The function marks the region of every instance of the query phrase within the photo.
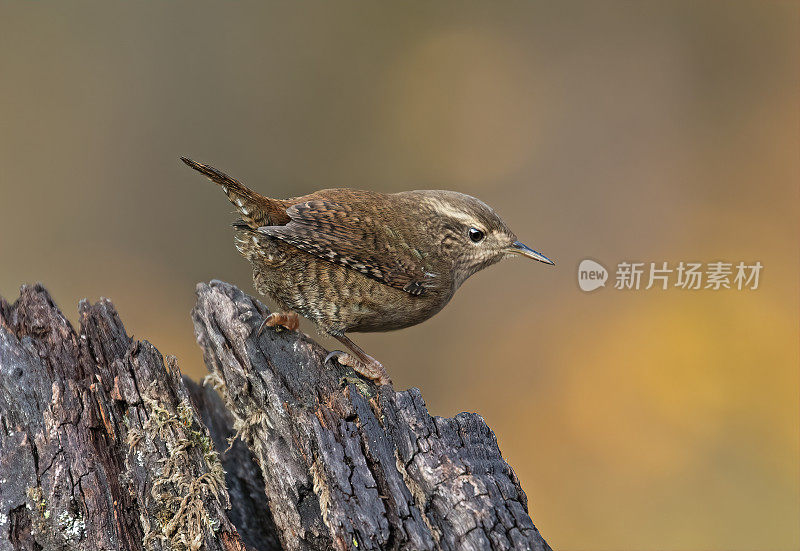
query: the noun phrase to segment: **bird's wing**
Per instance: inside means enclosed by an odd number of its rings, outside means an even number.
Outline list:
[[[402,290],[416,296],[421,295],[436,286],[436,274],[426,271],[423,253],[407,243],[406,239],[392,231],[380,211],[366,209],[362,202],[352,206],[321,199],[316,199],[290,206],[286,211],[291,220],[287,225],[260,227],[259,231],[288,243],[319,258],[348,267],[385,284]]]

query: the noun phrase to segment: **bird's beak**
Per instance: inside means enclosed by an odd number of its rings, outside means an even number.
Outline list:
[[[555,265],[555,263],[544,255],[530,248],[517,240],[512,246],[506,249],[506,252],[526,257],[550,265]]]

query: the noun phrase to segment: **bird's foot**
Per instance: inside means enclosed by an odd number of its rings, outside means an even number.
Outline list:
[[[260,335],[265,327],[274,327],[278,329],[284,328],[291,331],[297,330],[299,326],[299,315],[294,312],[274,312],[267,315],[259,328],[258,335]]]
[[[325,362],[334,358],[342,365],[352,368],[355,372],[378,385],[392,384],[388,374],[382,365],[376,360],[369,356],[365,356],[371,361],[364,361],[352,354],[337,350],[329,353],[325,358]]]

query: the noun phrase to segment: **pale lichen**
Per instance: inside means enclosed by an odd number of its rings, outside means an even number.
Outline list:
[[[57,525],[62,535],[66,541],[79,540],[84,537],[86,528],[85,522],[80,514],[73,515],[68,511],[64,511],[57,517]]]

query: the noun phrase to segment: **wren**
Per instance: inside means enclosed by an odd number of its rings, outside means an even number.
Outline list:
[[[552,260],[522,244],[490,206],[467,194],[441,190],[417,190],[389,194],[351,189],[326,189],[291,199],[273,199],[257,193],[213,167],[182,157],[182,161],[220,186],[241,217],[233,223],[236,249],[251,262],[256,291],[273,299],[282,311],[269,314],[260,328],[281,326],[294,331],[299,325],[298,314],[314,322],[321,332],[331,335],[344,344],[352,354],[336,351],[329,356],[379,384],[391,383],[384,367],[347,337],[346,333],[388,331],[419,324],[443,309],[467,277],[508,257],[521,256],[552,265]]]

